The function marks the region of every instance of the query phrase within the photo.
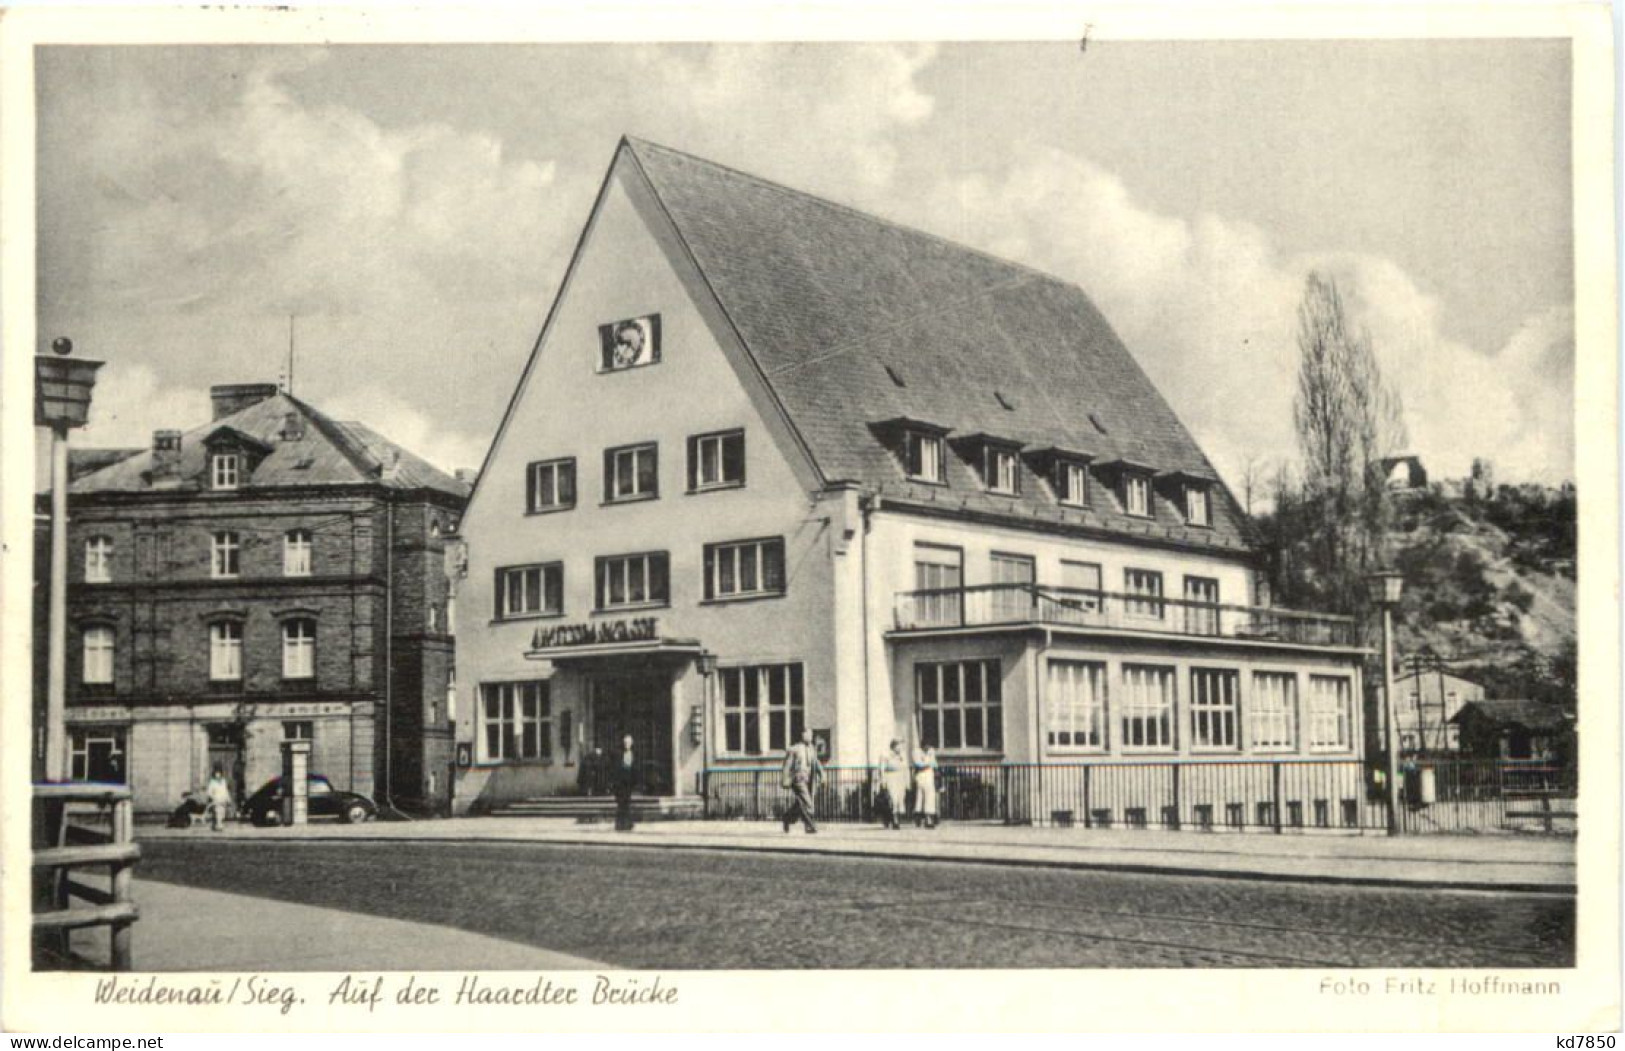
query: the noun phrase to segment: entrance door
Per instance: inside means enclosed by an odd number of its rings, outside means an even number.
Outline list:
[[[241,730],[234,724],[219,724],[208,726],[208,766],[205,772],[205,782],[217,766],[223,773],[231,786],[235,799],[240,801],[245,798],[244,769]]]
[[[596,677],[592,681],[591,711],[592,741],[612,765],[620,762],[622,737],[628,734],[632,736],[641,771],[643,793],[653,795],[671,795],[673,765],[669,683],[663,675]]]

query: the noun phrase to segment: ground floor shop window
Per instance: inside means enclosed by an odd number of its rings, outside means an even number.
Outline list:
[[[544,681],[511,683],[483,684],[482,689],[483,760],[490,762],[540,760],[550,759],[552,722],[550,684]]]
[[[1174,746],[1175,669],[1163,666],[1125,664],[1122,668],[1121,739],[1124,750],[1152,751],[1172,751]]]
[[[799,663],[719,668],[723,702],[724,751],[735,754],[764,754],[782,751],[799,738],[805,724],[805,706],[803,666]]]
[[[1294,749],[1296,742],[1297,678],[1295,673],[1254,672],[1249,721],[1252,727],[1252,746],[1259,750],[1284,751]]]
[[[283,721],[283,740],[288,741],[314,741],[314,722],[307,720],[296,720],[294,721]]]
[[[1002,674],[1000,662],[996,659],[915,664],[916,695],[921,721],[921,743],[935,748],[1002,751]]]
[[[1049,664],[1046,721],[1049,745],[1053,748],[1104,750],[1106,746],[1106,665],[1102,662],[1052,660]]]
[[[1309,746],[1316,749],[1347,749],[1350,745],[1352,736],[1351,723],[1351,706],[1352,692],[1349,679],[1344,677],[1311,675],[1309,679]]]
[[[1192,746],[1199,749],[1218,750],[1236,750],[1238,743],[1237,725],[1239,698],[1239,673],[1231,670],[1192,668],[1191,673],[1190,707],[1192,730]]]
[[[116,783],[125,783],[127,778],[125,731],[121,728],[93,727],[73,730],[71,735],[70,776],[71,780]]]

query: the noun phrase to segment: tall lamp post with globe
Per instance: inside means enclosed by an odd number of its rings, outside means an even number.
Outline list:
[[[1400,599],[1404,583],[1403,575],[1396,571],[1380,571],[1367,577],[1368,595],[1372,604],[1382,610],[1382,642],[1381,651],[1385,740],[1385,776],[1389,835],[1401,834],[1399,801],[1398,762],[1399,743],[1394,698],[1392,612]]]
[[[46,781],[66,781],[68,755],[65,724],[66,668],[66,583],[67,573],[68,447],[69,432],[88,423],[90,403],[100,361],[72,358],[73,344],[67,337],[59,337],[51,344],[52,355],[36,354],[35,424],[51,428],[51,522],[46,727],[44,766]]]

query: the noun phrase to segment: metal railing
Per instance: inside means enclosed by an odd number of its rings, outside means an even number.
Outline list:
[[[132,899],[133,868],[140,856],[140,847],[134,841],[131,789],[123,785],[79,783],[35,785],[33,795],[33,927],[35,964],[40,967],[74,965],[69,936],[76,929],[104,926],[110,930],[110,968],[116,971],[132,970],[132,927],[139,913]],[[84,869],[106,869],[106,888],[85,883],[74,877]],[[88,903],[75,908],[74,901]]]
[[[1389,825],[1384,793],[1369,764],[1355,759],[1204,759],[1137,761],[1107,759],[1039,763],[942,761],[936,777],[939,815],[944,820],[1056,827],[1295,831],[1313,830],[1382,831]],[[1564,831],[1563,819],[1573,817],[1574,771],[1535,761],[1453,760],[1422,764],[1403,777],[1400,796],[1402,830],[1410,833],[1514,830]],[[791,792],[781,786],[779,765],[706,769],[701,776],[707,818],[754,820],[777,820],[791,801]],[[830,821],[874,821],[875,768],[864,766],[830,766],[814,795],[817,818]]]
[[[894,624],[898,630],[1025,624],[1069,626],[1324,646],[1356,646],[1359,642],[1356,622],[1350,617],[1263,607],[1249,607],[1158,596],[1025,584],[993,584],[899,592],[894,597]]]

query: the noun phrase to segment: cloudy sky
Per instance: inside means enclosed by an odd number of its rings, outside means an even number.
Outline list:
[[[1492,458],[1502,479],[1571,479],[1574,334],[1568,52],[1566,41],[1156,43],[1050,44],[622,46],[590,45],[44,48],[37,52],[40,340],[70,334],[87,355],[107,360],[85,445],[145,445],[152,429],[204,421],[209,384],[279,379],[292,315],[297,316],[297,392],[335,416],[362,419],[445,467],[477,466],[536,335],[621,133],[686,150],[1075,280],[1092,296],[1234,486],[1247,459],[1271,461],[1290,452],[1295,308],[1310,269],[1335,274],[1404,400],[1411,445],[1437,477],[1464,474],[1473,456]]]

